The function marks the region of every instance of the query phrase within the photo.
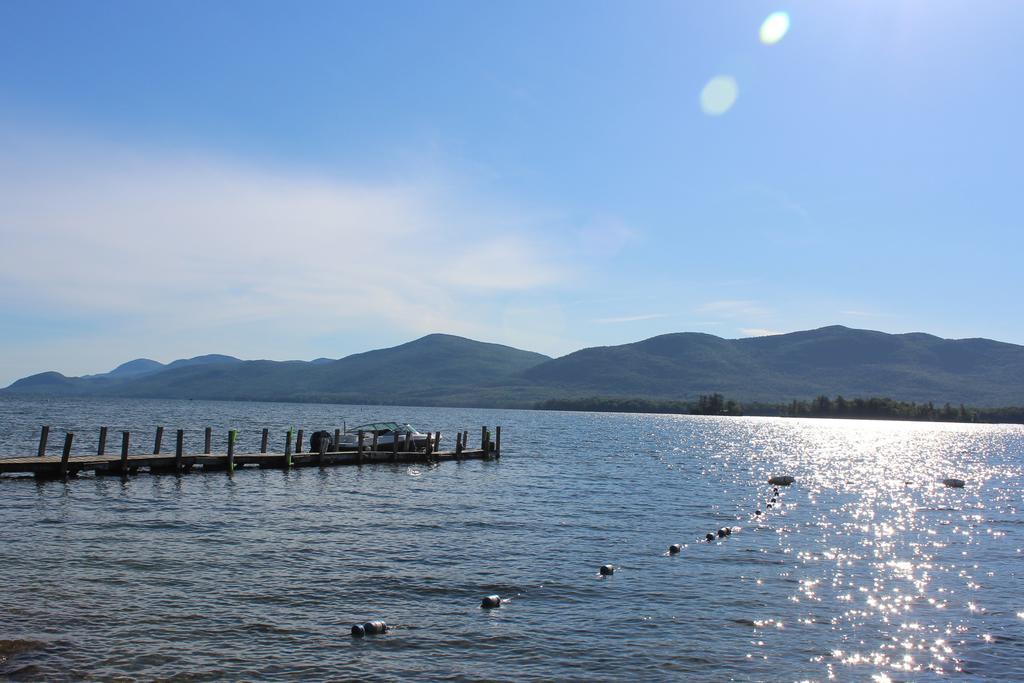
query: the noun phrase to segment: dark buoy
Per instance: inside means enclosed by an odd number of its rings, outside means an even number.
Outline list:
[[[965,481],[961,479],[953,478],[944,479],[942,483],[947,487],[954,488],[963,488],[965,485]]]
[[[760,516],[762,513],[762,511],[758,509],[758,510],[755,511],[755,515]]]
[[[779,495],[779,491],[778,487],[774,487],[773,489],[773,493],[777,495],[778,493]]]
[[[669,554],[676,554],[680,553],[682,548],[681,544],[672,544],[668,550]]]
[[[730,536],[732,532],[732,528],[730,527],[724,527],[724,529],[726,536]]]
[[[612,564],[607,564],[601,566],[599,570],[600,575],[605,576],[609,576],[615,573],[615,568]]]
[[[729,533],[726,528],[720,528],[717,532],[718,537],[721,538],[725,538],[728,534]]]
[[[705,540],[710,543],[714,541],[715,540],[715,536],[711,533],[707,533],[705,537]]]
[[[499,595],[488,595],[483,598],[481,604],[481,608],[485,608],[489,609],[493,608],[497,608],[501,606],[501,599]]]
[[[353,637],[362,637],[366,635],[375,635],[387,633],[389,629],[388,625],[383,621],[375,620],[377,621],[369,621],[362,624],[353,624],[351,631]]]
[[[780,475],[778,476],[772,476],[768,481],[768,483],[774,486],[789,486],[795,482],[795,478],[789,475]]]
[[[770,509],[774,507],[773,504],[769,502],[766,506],[766,507]]]

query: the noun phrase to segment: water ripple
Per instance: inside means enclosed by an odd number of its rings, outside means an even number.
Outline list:
[[[244,448],[257,448],[261,429],[327,428],[375,419],[402,419],[450,434],[484,424],[503,424],[506,450],[501,461],[281,471],[262,470],[121,479],[85,476],[66,484],[0,477],[3,541],[0,545],[0,677],[7,679],[331,680],[357,678],[465,680],[724,679],[937,679],[951,675],[1012,680],[1024,658],[1024,598],[1018,586],[1022,548],[1021,490],[1024,431],[1020,427],[800,420],[165,401],[0,400],[0,447],[10,454],[31,450],[39,423],[75,429],[88,453],[90,436],[112,416],[146,444],[156,423],[187,428],[187,443],[200,444],[206,423],[219,435],[237,427]],[[392,632],[356,641],[348,633],[352,622],[387,619]],[[777,493],[765,481],[774,474],[792,474],[798,483]],[[480,598],[495,592],[507,600],[498,610],[480,609]],[[965,489],[948,489],[939,482],[950,475],[967,480]],[[586,435],[585,442],[567,448],[566,435]],[[599,578],[597,568],[611,562],[618,571]],[[733,535],[703,541],[725,525]],[[677,556],[666,552],[672,542],[685,546]]]

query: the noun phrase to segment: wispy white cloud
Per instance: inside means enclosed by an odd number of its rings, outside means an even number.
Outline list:
[[[208,351],[219,350],[209,340],[228,338],[242,327],[284,337],[314,326],[320,335],[347,329],[386,328],[404,337],[436,330],[487,338],[490,325],[474,306],[486,308],[481,295],[547,292],[575,279],[579,264],[544,236],[553,233],[550,214],[526,212],[479,196],[448,179],[424,178],[394,182],[370,182],[245,164],[208,155],[135,150],[109,145],[26,136],[16,129],[0,129],[0,226],[5,240],[0,255],[0,319],[16,310],[44,310],[53,316],[72,315],[119,321],[141,337],[200,335]]]
[[[707,302],[697,307],[696,311],[699,313],[710,314],[728,318],[745,317],[758,317],[770,314],[770,310],[755,301],[747,300],[730,300],[719,300]]]
[[[752,337],[773,336],[784,333],[778,331],[760,328],[742,328],[738,331],[745,336]]]
[[[665,318],[669,317],[669,314],[656,313],[652,314],[645,314],[615,317],[598,318],[591,321],[598,324],[612,324],[625,323]]]
[[[608,216],[604,216],[581,227],[576,230],[576,243],[584,256],[590,258],[604,259],[616,256],[621,252],[631,243],[641,237],[637,230],[620,219]]]

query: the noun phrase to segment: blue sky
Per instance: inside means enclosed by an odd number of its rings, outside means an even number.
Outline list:
[[[950,337],[984,336],[1023,344],[1021,185],[1024,55],[1018,46],[1024,3],[1010,2],[424,2],[369,3],[309,2],[56,3],[7,1],[0,10],[0,385],[43,369],[75,374],[103,371],[140,355],[164,361],[215,351],[247,358],[333,358],[442,331],[559,355],[584,346],[624,343],[671,331],[700,331],[736,337],[838,324],[895,332],[924,331]],[[731,77],[739,93],[729,110],[709,115],[701,105],[701,91],[714,77]],[[790,29],[776,44],[762,44],[758,31],[767,16],[786,11]]]

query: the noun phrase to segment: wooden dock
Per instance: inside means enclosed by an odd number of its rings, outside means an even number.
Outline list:
[[[207,427],[204,453],[184,453],[183,430],[178,430],[174,452],[160,452],[164,427],[157,427],[154,452],[149,454],[130,454],[128,450],[130,435],[122,431],[122,447],[119,455],[105,453],[107,427],[101,428],[97,455],[71,455],[74,433],[65,434],[63,451],[60,456],[46,454],[46,444],[49,433],[48,426],[42,429],[38,454],[33,456],[0,457],[0,474],[31,474],[38,478],[67,478],[76,476],[81,472],[93,472],[97,475],[129,476],[144,471],[154,474],[186,474],[196,470],[233,472],[240,468],[282,469],[396,463],[428,463],[456,460],[500,458],[501,426],[495,428],[494,440],[488,427],[481,428],[480,449],[467,449],[468,431],[457,434],[455,450],[447,451],[435,450],[440,442],[440,433],[429,435],[426,447],[419,450],[404,450],[397,438],[389,450],[374,449],[376,438],[364,448],[361,433],[357,449],[333,451],[324,446],[317,452],[301,452],[303,431],[299,430],[295,440],[296,452],[292,452],[292,431],[288,431],[283,454],[267,452],[268,430],[263,430],[260,452],[234,453],[237,432],[229,431],[227,453],[210,453],[211,429]]]

